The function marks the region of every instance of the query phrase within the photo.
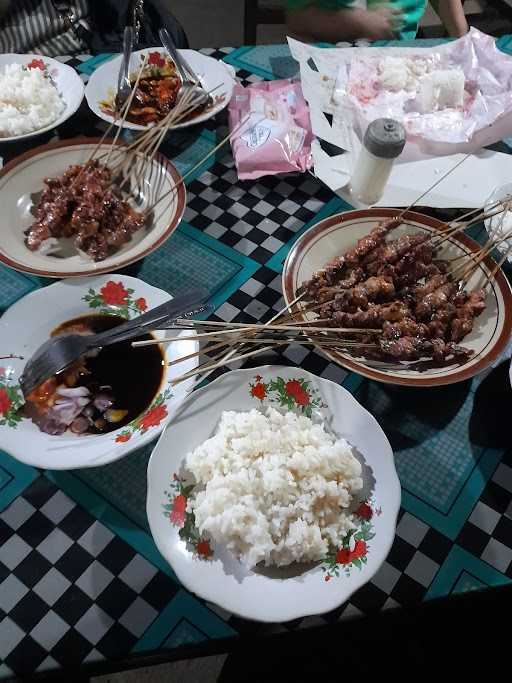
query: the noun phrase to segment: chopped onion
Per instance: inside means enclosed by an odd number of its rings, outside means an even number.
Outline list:
[[[104,392],[103,392],[96,395],[93,401],[93,405],[99,412],[104,413],[107,409],[111,407],[114,401],[112,396]]]
[[[57,394],[66,398],[85,397],[90,396],[90,392],[88,388],[84,386],[76,387],[68,387],[60,386],[57,390]]]
[[[71,424],[70,429],[73,433],[78,434],[83,434],[88,430],[89,426],[89,421],[86,417],[82,416],[78,416]]]

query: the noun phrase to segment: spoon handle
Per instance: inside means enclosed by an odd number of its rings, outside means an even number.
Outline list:
[[[208,292],[205,288],[199,287],[193,289],[185,294],[176,297],[133,319],[104,332],[93,335],[87,340],[90,349],[108,345],[143,334],[146,330],[157,329],[159,324],[169,324],[169,320],[174,319],[195,309],[201,307],[208,296]]]
[[[159,36],[162,44],[170,55],[174,62],[181,78],[183,84],[188,83],[192,83],[192,80],[187,72],[182,58],[172,41],[169,33],[167,29],[161,28],[159,32]]]

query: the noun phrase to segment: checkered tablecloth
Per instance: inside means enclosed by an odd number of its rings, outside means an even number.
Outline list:
[[[373,580],[332,613],[273,626],[246,622],[196,598],[181,587],[151,540],[145,515],[145,472],[151,446],[107,467],[73,472],[41,472],[0,454],[0,677],[78,666],[83,663],[129,658],[134,653],[177,649],[182,645],[244,634],[307,628],[383,609],[512,581],[512,450],[510,446],[508,408],[512,398],[505,362],[485,377],[451,387],[419,390],[383,386],[347,373],[318,354],[294,346],[273,360],[296,365],[345,385],[378,419],[393,446],[403,494],[396,538],[389,557]],[[149,283],[175,293],[192,282],[209,285],[217,319],[228,321],[264,320],[283,306],[279,273],[293,241],[317,220],[349,207],[308,174],[263,178],[257,182],[238,182],[230,149],[225,149],[191,176],[184,222],[169,241],[132,271]],[[233,65],[241,82],[293,76],[297,69],[285,45],[202,51]],[[213,148],[226,129],[225,114],[201,127],[183,130],[162,148],[183,173]],[[0,267],[0,311],[47,282]],[[85,107],[58,132],[61,137],[99,134],[105,128]],[[85,80],[108,56],[91,58],[86,55],[64,60],[76,67]],[[23,150],[6,146],[0,153],[6,159]],[[498,44],[508,51],[512,38],[502,38]]]

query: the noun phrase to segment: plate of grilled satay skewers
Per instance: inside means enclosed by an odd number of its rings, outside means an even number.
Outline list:
[[[414,386],[433,386],[453,383],[471,378],[496,362],[506,350],[512,331],[512,289],[500,268],[509,254],[496,251],[502,237],[491,237],[482,246],[466,234],[465,229],[507,209],[508,198],[482,210],[474,210],[460,217],[456,222],[446,223],[408,209],[401,212],[385,208],[351,211],[322,220],[303,234],[292,248],[284,265],[282,279],[286,306],[266,323],[250,324],[215,321],[178,321],[176,327],[197,334],[202,347],[196,354],[208,356],[197,368],[173,379],[178,384],[194,375],[198,381],[218,369],[291,344],[310,346],[341,365],[377,381]],[[178,357],[171,362],[178,365],[183,359]],[[136,346],[154,342],[133,342]]]
[[[285,298],[296,321],[301,321],[309,329],[323,329],[325,334],[338,337],[339,345],[321,349],[330,359],[365,376],[384,382],[417,386],[429,386],[447,384],[470,378],[490,365],[504,350],[512,332],[512,294],[510,285],[501,270],[504,257],[494,262],[492,254],[500,238],[490,238],[483,246],[466,235],[463,230],[485,218],[490,213],[504,211],[504,203],[497,202],[485,211],[474,211],[451,223],[445,223],[413,211],[399,212],[393,209],[373,209],[346,212],[321,221],[301,236],[289,254],[283,269],[283,287]]]
[[[0,203],[3,209],[0,221],[0,261],[17,270],[48,277],[67,277],[91,275],[116,270],[136,261],[151,253],[171,235],[180,222],[186,203],[184,179],[172,163],[158,152],[160,144],[184,116],[199,106],[192,92],[185,94],[168,114],[150,129],[141,133],[131,142],[121,142],[119,138],[135,92],[135,88],[102,139],[82,138],[51,143],[34,149],[8,163],[0,172]],[[113,136],[114,124],[119,126],[117,133]],[[202,160],[187,172],[192,173]],[[226,141],[226,137],[210,154]]]

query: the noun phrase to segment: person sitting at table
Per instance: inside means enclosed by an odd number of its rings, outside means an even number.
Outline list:
[[[34,53],[48,56],[71,55],[82,53],[121,52],[123,32],[126,25],[132,25],[138,28],[137,48],[159,45],[158,28],[167,27],[178,48],[188,47],[188,42],[182,27],[170,11],[168,0],[71,0],[64,2],[57,0],[0,0],[0,53]]]
[[[410,39],[415,37],[419,22],[425,11],[428,0],[391,0],[387,2],[380,0],[287,0],[287,22],[290,32],[306,41],[323,41],[333,43],[363,39],[372,40]],[[468,31],[468,26],[461,0],[439,0],[431,2],[451,37],[460,37]]]

